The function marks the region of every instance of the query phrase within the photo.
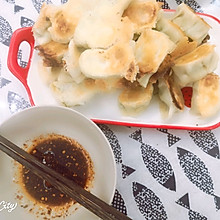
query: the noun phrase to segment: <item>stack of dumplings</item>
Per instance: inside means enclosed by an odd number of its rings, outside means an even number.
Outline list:
[[[172,117],[175,112],[182,112],[186,107],[181,89],[189,86],[193,88],[191,111],[203,117],[209,117],[215,115],[220,108],[220,78],[214,72],[218,64],[218,56],[215,50],[215,45],[209,44],[209,31],[211,27],[189,7],[183,3],[177,7],[176,12],[168,19],[163,10],[161,3],[153,0],[70,0],[66,3],[59,6],[44,3],[41,9],[40,14],[33,28],[33,33],[37,44],[35,48],[41,58],[41,70],[48,85],[57,100],[64,105],[70,107],[85,104],[97,94],[117,90],[121,91],[118,100],[119,106],[128,114],[133,115],[134,112],[142,113],[151,103],[152,97],[157,96],[160,103],[160,109],[164,117],[168,119]]]

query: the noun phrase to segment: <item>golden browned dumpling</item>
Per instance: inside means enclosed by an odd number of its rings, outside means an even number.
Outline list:
[[[112,7],[110,3],[104,4],[105,0],[104,0],[102,4],[93,10],[86,13],[82,16],[77,25],[74,35],[74,40],[76,45],[81,47],[90,48],[100,48],[105,49],[111,46],[117,42],[127,38],[132,39],[133,35],[133,25],[131,21],[127,18],[122,18],[120,14],[121,8],[119,8],[124,6],[119,0],[117,4]],[[120,5],[117,8],[116,5]]]
[[[162,107],[161,109],[163,114],[166,119],[170,119],[173,115],[174,113],[178,111],[182,111],[184,108],[184,101],[182,93],[179,85],[175,82],[175,78],[173,76],[172,70],[171,72],[167,74],[163,77],[158,79],[158,89],[159,89],[158,93],[159,97],[162,102],[163,109]]]
[[[82,48],[78,48],[75,44],[73,38],[68,45],[68,50],[64,55],[63,59],[64,65],[65,70],[72,76],[73,80],[77,83],[79,83],[83,81],[85,77],[81,72],[79,65],[79,58],[83,50]]]
[[[46,43],[52,40],[61,43],[68,43],[73,36],[76,27],[81,17],[86,11],[91,10],[101,1],[99,0],[89,0],[91,1],[83,0],[69,0],[68,2],[62,5],[57,6],[50,4],[43,4],[39,17],[36,22],[33,28],[33,31],[35,38],[39,44]]]
[[[211,73],[202,78],[193,85],[193,94],[191,104],[191,108],[193,112],[197,113],[203,117],[209,117],[214,115],[219,111],[220,107],[220,79],[218,75]]]
[[[201,45],[191,52],[175,60],[175,64],[172,68],[177,78],[178,82],[182,87],[201,79],[202,78],[209,73],[214,71],[216,69],[218,61],[218,56],[216,52],[215,51],[215,46],[213,45],[207,44],[203,44]]]
[[[41,56],[43,60],[44,66],[53,67],[59,67],[63,66],[63,64],[62,60],[63,56],[66,52],[68,48],[68,46],[67,44],[63,44],[52,41],[49,41],[51,42],[45,44],[36,46],[35,49],[37,49],[39,51],[39,55]]]
[[[58,80],[53,82],[50,86],[52,92],[58,101],[66,106],[70,107],[78,105],[83,105],[90,100],[93,96],[99,92],[99,88],[95,85],[95,81],[90,79],[85,80],[79,84],[78,84],[71,80],[71,79],[72,78],[65,74],[66,75],[61,76]]]
[[[43,3],[39,16],[34,25],[32,29],[35,40],[39,45],[45,44],[51,41],[51,36],[49,30],[48,32],[48,28],[51,26],[51,22],[50,19],[56,11],[57,10],[57,6],[50,4]]]
[[[181,89],[177,82],[175,80],[173,76],[172,71],[171,72],[168,76],[166,74],[164,78],[164,79],[169,91],[172,98],[172,101],[176,107],[180,110],[183,110],[184,108],[184,100],[183,95],[181,91]]]
[[[168,87],[164,79],[165,78],[162,78],[158,80],[158,86],[159,90],[158,94],[161,101],[161,112],[164,118],[169,119],[172,117],[175,112],[179,111],[179,110],[175,105],[173,102],[173,100]]]
[[[67,12],[62,10],[58,10],[50,20],[51,22],[51,27],[47,28],[50,33],[52,39],[57,42],[64,43],[68,43],[73,36],[74,32],[75,32],[75,28],[77,24],[78,20],[76,17],[68,15],[68,13]]]
[[[142,110],[146,108],[149,104],[152,98],[153,94],[153,85],[150,83],[149,83],[146,88],[140,87],[129,88],[129,87],[124,89],[121,93],[119,97],[119,102],[122,108],[129,113],[130,111],[131,113],[137,110]]]
[[[136,79],[136,75],[138,70],[136,65],[133,51],[133,47],[129,44],[118,43],[114,45],[108,49],[104,50],[105,49],[88,49],[84,51],[81,55],[79,59],[79,65],[82,72],[86,77],[97,79],[102,78],[104,79],[110,77],[117,77],[121,78],[124,77],[128,80],[132,82]]]
[[[175,43],[177,43],[183,39],[186,35],[184,33],[177,24],[173,23],[172,21],[168,19],[163,16],[162,15],[158,21],[157,21],[156,25],[156,29],[159,31],[164,33],[169,36],[170,39]]]
[[[189,7],[185,4],[183,3],[178,6],[176,11],[172,19],[172,21],[180,27],[188,37],[192,38],[190,39],[197,41],[199,45],[207,35],[209,30],[211,29],[210,25],[206,22]]]
[[[168,36],[163,33],[154,30],[148,29],[146,29],[141,35],[137,41],[136,43],[135,50],[135,56],[137,63],[138,64],[140,73],[155,73],[158,69],[160,65],[168,53],[172,52],[175,47],[175,45],[168,37]]]
[[[145,1],[135,0],[131,2],[131,3],[125,11],[124,10],[123,16],[127,16],[135,25],[135,32],[140,32],[144,30],[142,29],[148,28],[154,28],[157,20],[158,13],[160,9],[160,5],[158,2],[150,1]]]
[[[173,60],[174,60],[191,52],[198,46],[196,41],[189,41],[188,37],[183,37],[176,45],[176,47],[174,51],[172,51],[171,56]]]

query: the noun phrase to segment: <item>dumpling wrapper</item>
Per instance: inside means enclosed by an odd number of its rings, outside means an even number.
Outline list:
[[[70,107],[78,105],[83,105],[90,100],[93,96],[99,92],[99,90],[96,86],[93,80],[87,79],[82,82],[83,83],[78,84],[72,81],[71,83],[71,80],[68,76],[62,76],[63,79],[58,80],[54,82],[50,85],[51,90],[54,95],[58,101],[66,106]]]
[[[99,4],[100,0],[89,0],[91,1],[83,0],[70,0],[62,5],[57,6],[50,4],[43,4],[41,9],[40,14],[33,28],[33,31],[35,38],[39,44],[47,43],[51,40],[61,43],[68,43],[73,36],[76,27],[81,17],[85,12],[94,8]]]
[[[85,77],[81,72],[78,61],[79,61],[79,58],[83,50],[78,48],[75,44],[73,38],[68,45],[68,50],[66,54],[64,54],[63,60],[65,64],[64,66],[66,70],[72,77],[75,82],[78,83],[82,82],[85,78]]]
[[[160,3],[152,1],[145,1],[133,0],[126,10],[124,11],[123,16],[127,16],[135,25],[135,32],[139,33],[145,29],[146,28],[154,28],[157,20],[159,10],[161,9],[160,7]]]
[[[48,28],[51,26],[51,22],[49,18],[56,12],[57,8],[58,7],[52,4],[47,5],[46,3],[43,3],[41,8],[40,13],[32,29],[35,40],[39,45],[45,44],[51,41],[51,36],[49,30],[48,32]]]
[[[164,77],[165,82],[168,88],[172,98],[172,101],[176,107],[180,110],[183,110],[184,108],[184,100],[182,92],[180,87],[176,81],[175,80],[174,75],[173,77],[173,73],[171,70],[170,74],[166,74]]]
[[[53,38],[55,42],[56,41],[65,43],[70,41],[70,40],[73,36],[75,32],[75,30],[82,16],[88,11],[93,10],[100,4],[101,0],[88,0],[90,1],[84,0],[67,0],[69,1],[59,7],[61,7],[61,8],[51,19],[52,26],[47,30],[51,33],[52,40]]]
[[[96,79],[101,79],[101,78],[105,79],[109,77],[116,77],[121,78],[125,77],[128,80],[132,82],[136,79],[136,75],[138,71],[136,64],[132,45],[128,44],[116,44],[108,49],[104,50],[105,49],[88,49],[84,51],[81,55],[79,59],[79,65],[82,72],[86,77]]]
[[[203,117],[210,117],[214,115],[219,111],[220,107],[220,79],[218,75],[212,73],[207,75],[206,76],[195,83],[194,82],[193,89],[193,94],[191,102],[191,106],[192,112],[196,113],[202,116]]]
[[[182,99],[179,95],[179,94],[178,90],[174,91],[170,91],[170,85],[168,85],[167,81],[165,78],[161,78],[159,79],[158,80],[158,94],[161,101],[162,101],[160,110],[164,118],[165,118],[168,120],[172,117],[174,113],[184,109],[182,108],[184,108],[181,104],[182,103],[181,99]],[[174,97],[177,101],[179,98],[179,101],[178,102],[180,103],[179,109],[177,106],[175,102],[174,101]]]
[[[135,47],[135,56],[139,69],[140,73],[151,73],[149,74],[155,73],[166,56],[166,55],[174,50],[175,46],[175,45],[169,38],[166,34],[154,30],[148,29],[146,29],[141,35],[137,41]]]
[[[39,45],[38,45],[34,48],[40,52],[38,54],[43,58],[43,62],[44,66],[51,67],[62,67],[63,65],[62,59],[64,55],[68,49],[68,45],[67,44],[63,44],[53,41],[51,41],[45,44]]]
[[[178,82],[181,87],[183,87],[189,84],[199,80],[209,73],[214,71],[216,69],[218,62],[218,56],[216,52],[215,51],[215,45],[205,44],[201,45],[191,52],[175,60],[175,64],[172,68],[174,72]]]
[[[179,26],[187,36],[196,41],[197,41],[199,45],[207,35],[210,29],[211,28],[209,24],[207,23],[189,7],[185,4],[183,3],[178,6],[176,11],[172,19],[172,23],[173,22]]]
[[[118,1],[112,2],[114,1],[103,0],[94,10],[88,11],[81,17],[76,27],[74,35],[74,40],[76,45],[81,47],[90,48],[100,48],[105,49],[111,46],[120,40],[121,42],[121,36],[124,34],[128,34],[128,37],[132,39],[133,31],[133,27],[129,24],[130,20],[126,18],[122,18],[121,15],[126,7],[127,7],[131,0],[124,0]]]
[[[174,51],[173,50],[171,54],[170,54],[173,60],[174,60],[191,52],[195,49],[198,45],[196,41],[189,41],[188,36],[187,38],[186,36],[182,38],[176,45],[176,47]]]
[[[150,83],[149,83],[146,88],[141,87],[131,88],[125,88],[121,93],[119,96],[119,100],[120,106],[128,113],[132,113],[130,114],[137,113],[140,111],[146,108],[149,104],[152,98],[153,94],[153,85]]]
[[[170,40],[171,40],[176,44],[183,38],[186,36],[182,30],[181,31],[180,27],[168,19],[163,16],[162,15],[158,21],[157,21],[156,25],[156,29],[161,32],[162,32],[169,36]]]

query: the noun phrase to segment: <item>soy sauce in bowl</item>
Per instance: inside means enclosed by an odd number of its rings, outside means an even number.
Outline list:
[[[57,172],[61,174],[65,177],[73,181],[87,190],[90,186],[94,177],[93,164],[91,159],[89,155],[85,149],[75,140],[62,135],[54,134],[50,134],[45,137],[39,137],[34,140],[32,146],[28,150],[29,153],[35,157],[41,162]],[[68,203],[76,203],[71,198],[63,193],[52,186],[52,183],[47,182],[37,176],[28,169],[22,165],[21,178],[21,182],[24,190],[31,199],[38,203],[47,205],[51,207],[56,206],[62,206]]]

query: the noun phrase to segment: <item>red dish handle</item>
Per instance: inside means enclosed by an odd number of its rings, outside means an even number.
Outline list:
[[[28,87],[27,80],[28,73],[30,66],[34,48],[34,39],[32,31],[32,27],[24,27],[26,28],[22,28],[15,30],[11,38],[8,55],[7,64],[9,69],[12,73],[15,76],[21,81],[25,88],[27,92],[32,106],[34,105],[34,103],[29,86]],[[30,51],[28,63],[26,67],[24,68],[19,65],[17,60],[17,56],[20,44],[24,41],[26,41],[30,46]]]

